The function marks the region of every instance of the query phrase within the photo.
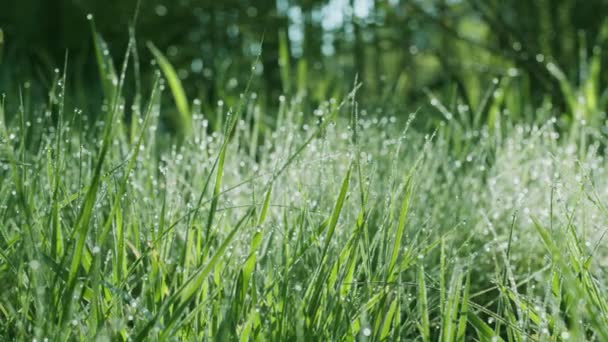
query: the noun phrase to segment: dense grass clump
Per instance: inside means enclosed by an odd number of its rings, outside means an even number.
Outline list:
[[[105,101],[95,114],[66,106],[66,71],[56,73],[47,104],[24,105],[23,99],[7,98],[0,103],[0,333],[7,340],[338,340],[480,340],[485,341],[608,340],[608,306],[604,268],[607,251],[602,242],[608,218],[605,201],[608,185],[603,136],[576,115],[568,126],[540,111],[536,121],[515,122],[501,111],[509,100],[506,86],[496,84],[487,100],[476,113],[475,121],[462,120],[432,95],[431,103],[445,116],[429,133],[415,125],[422,113],[392,116],[379,111],[372,114],[357,108],[357,87],[343,98],[323,101],[312,111],[304,93],[280,98],[277,113],[262,112],[257,94],[247,87],[234,105],[219,103],[213,112],[201,112],[199,100],[189,103],[171,65],[157,48],[149,44],[161,72],[137,97],[140,101],[128,109],[123,91],[132,44],[119,71],[104,57],[103,42],[96,36],[97,55]],[[170,94],[178,107],[173,112],[163,105],[163,93]],[[167,133],[167,113],[173,113],[174,135]]]

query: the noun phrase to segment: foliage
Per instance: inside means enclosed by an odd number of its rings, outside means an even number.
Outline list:
[[[10,340],[332,340],[515,341],[608,340],[608,284],[603,270],[608,252],[603,243],[608,216],[605,199],[608,194],[603,58],[608,29],[596,21],[578,22],[578,14],[565,11],[575,2],[479,2],[474,0],[434,3],[375,1],[371,17],[384,13],[380,22],[365,23],[367,16],[349,16],[352,34],[407,32],[416,45],[390,45],[381,51],[381,60],[348,58],[372,54],[376,42],[353,39],[329,56],[314,51],[316,43],[307,41],[298,57],[288,24],[264,36],[264,43],[276,44],[276,60],[270,61],[257,49],[251,56],[219,49],[213,58],[213,77],[192,81],[180,71],[184,65],[161,38],[146,43],[145,23],[154,23],[160,7],[142,6],[139,14],[128,18],[125,54],[113,57],[117,40],[99,32],[108,24],[96,14],[87,17],[92,28],[91,55],[62,51],[62,67],[22,74],[30,81],[19,83],[12,78],[36,63],[17,59],[21,42],[11,42],[14,30],[7,26],[5,57],[1,61],[0,136],[0,338]],[[302,2],[305,38],[322,32],[313,19],[322,2]],[[329,68],[349,59],[362,78],[317,71],[317,57]],[[249,9],[241,3],[218,5],[205,4],[216,14],[235,11],[238,23]],[[240,63],[237,85],[230,83],[234,70],[218,67],[228,55]],[[587,31],[570,36],[565,28],[588,24]],[[198,82],[216,95],[202,101]],[[191,10],[186,0],[165,13]],[[547,33],[550,27],[564,27],[558,39]],[[542,19],[536,22],[517,13],[536,12]],[[431,105],[413,112],[406,109],[427,102]],[[254,34],[237,42],[258,42]],[[480,74],[469,74],[466,66],[479,68]],[[533,63],[521,55],[535,51]],[[477,33],[474,42],[462,32]],[[390,73],[389,81],[373,77]],[[406,66],[398,71],[389,61]]]
[[[471,107],[482,101],[485,88],[497,77],[517,75],[523,95],[529,97],[531,107],[524,108],[519,115],[534,115],[534,109],[549,97],[556,116],[571,112],[568,96],[549,66],[558,66],[570,84],[582,88],[591,73],[586,63],[606,45],[607,25],[601,16],[593,15],[608,10],[606,1],[545,0],[532,2],[523,0],[496,1],[462,0],[455,1],[379,0],[235,1],[156,0],[138,5],[138,0],[62,0],[51,2],[26,0],[3,2],[0,21],[6,36],[5,58],[16,62],[3,70],[5,83],[14,78],[52,78],[48,71],[62,65],[66,48],[70,50],[75,81],[91,89],[96,85],[89,32],[73,27],[85,27],[87,13],[95,17],[98,30],[109,42],[108,49],[117,57],[129,41],[128,27],[132,25],[139,39],[134,43],[142,55],[134,57],[144,62],[151,58],[145,44],[151,40],[173,65],[189,97],[201,99],[204,109],[213,109],[218,101],[235,102],[248,78],[252,61],[262,50],[255,87],[262,104],[275,112],[279,94],[294,96],[296,91],[303,91],[318,104],[327,98],[348,92],[356,74],[363,87],[359,97],[361,105],[370,108],[384,105],[388,108],[405,105],[415,107],[426,104],[425,89],[453,97],[454,103]],[[601,90],[608,80],[605,75],[598,77],[595,87]],[[150,68],[149,63],[140,63],[144,78]],[[126,94],[136,95],[139,90],[127,88]],[[77,105],[84,108],[89,102],[84,100]],[[286,78],[285,68],[291,68],[290,77]],[[597,63],[606,63],[605,55]]]

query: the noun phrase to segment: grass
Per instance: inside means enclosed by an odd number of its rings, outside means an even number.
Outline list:
[[[430,135],[415,124],[424,113],[394,117],[380,111],[371,115],[357,106],[357,87],[341,99],[327,98],[310,114],[305,92],[281,101],[277,113],[261,113],[256,94],[247,88],[236,105],[217,107],[218,120],[188,101],[172,67],[159,50],[149,44],[177,107],[178,138],[171,140],[162,123],[166,83],[158,72],[147,93],[137,93],[144,111],[134,111],[128,125],[123,91],[131,57],[136,53],[132,38],[119,73],[108,58],[100,35],[94,38],[105,101],[97,113],[84,113],[65,104],[68,61],[56,75],[47,102],[31,106],[27,91],[19,98],[3,98],[0,107],[0,334],[5,340],[368,340],[515,341],[608,340],[608,301],[604,271],[607,250],[602,243],[608,218],[606,203],[608,173],[603,150],[606,143],[597,126],[580,122],[568,126],[541,107],[535,120],[512,120],[505,114],[521,105],[512,99],[517,89],[510,80],[497,80],[476,109],[454,111],[429,92],[431,102],[443,116]],[[565,90],[573,92],[556,67],[550,66]],[[598,113],[594,103],[586,102],[585,118]],[[209,121],[222,122],[224,127],[211,130]],[[596,97],[595,92],[579,92],[579,98]],[[281,75],[285,83],[289,78],[288,62]]]

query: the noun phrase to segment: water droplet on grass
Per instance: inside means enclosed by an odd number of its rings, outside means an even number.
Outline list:
[[[157,5],[155,8],[155,13],[159,16],[165,16],[167,13],[167,7],[166,7],[163,5]]]
[[[544,60],[545,59],[543,54],[537,54],[535,57],[536,61],[540,63],[542,63]]]
[[[40,267],[40,262],[36,260],[31,260],[29,264],[32,269],[33,270],[35,271],[39,269]]]

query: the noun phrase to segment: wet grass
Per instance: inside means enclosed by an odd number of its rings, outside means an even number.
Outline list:
[[[602,243],[607,221],[608,174],[598,120],[589,120],[598,110],[593,91],[578,93],[581,117],[571,116],[577,124],[567,125],[540,109],[535,120],[512,120],[507,114],[515,88],[507,81],[496,81],[478,107],[454,111],[429,92],[430,102],[444,116],[430,133],[413,127],[424,113],[370,114],[357,108],[357,87],[341,99],[329,98],[310,113],[305,93],[281,99],[277,114],[261,112],[256,93],[247,87],[235,105],[219,105],[214,113],[202,113],[196,99],[189,103],[169,62],[153,45],[149,45],[160,68],[147,94],[139,93],[143,110],[127,110],[123,89],[134,50],[131,42],[118,72],[108,59],[101,36],[96,38],[97,56],[105,99],[98,116],[65,106],[67,65],[56,73],[48,102],[35,106],[7,106],[25,100],[6,97],[0,105],[0,335],[8,340],[386,340],[499,341],[608,340],[608,306],[604,271],[607,250]],[[167,96],[178,106],[174,116],[178,138],[168,138],[161,120]],[[210,120],[223,123],[221,129],[211,129]]]

